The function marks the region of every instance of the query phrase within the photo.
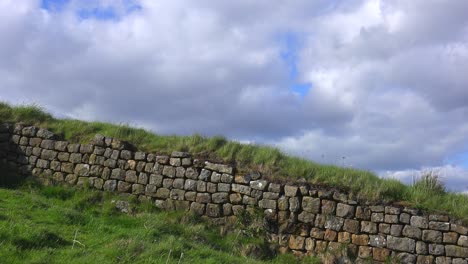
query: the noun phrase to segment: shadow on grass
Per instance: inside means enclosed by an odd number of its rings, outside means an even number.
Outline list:
[[[3,188],[16,188],[22,185],[25,179],[25,177],[15,168],[3,162],[0,162],[0,187]]]

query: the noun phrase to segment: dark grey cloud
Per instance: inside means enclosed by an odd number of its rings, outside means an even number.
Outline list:
[[[0,92],[0,99],[15,103],[37,102],[58,115],[85,119],[128,123],[152,129],[160,133],[224,135],[234,139],[272,144],[292,153],[320,161],[399,174],[413,168],[445,166],[444,161],[468,150],[468,79],[463,71],[468,65],[468,2],[376,0],[344,1],[308,1],[298,0],[274,4],[269,1],[134,1],[141,9],[130,12],[123,1],[95,1],[92,5],[114,8],[116,19],[80,18],[76,11],[92,7],[82,1],[72,1],[58,11],[41,9],[40,1],[1,1],[0,6]],[[297,41],[297,80],[291,77],[291,65],[280,56],[287,48],[285,36],[293,36]],[[290,89],[293,82],[312,83],[312,88],[304,97]],[[458,168],[450,172],[465,176],[464,169]],[[454,175],[453,182],[464,181]]]

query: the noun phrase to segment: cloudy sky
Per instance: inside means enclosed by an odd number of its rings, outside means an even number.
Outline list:
[[[407,182],[421,170],[435,169],[442,174],[450,190],[468,191],[468,15],[468,0],[287,0],[187,1],[131,0],[0,0],[0,100],[12,103],[37,103],[57,116],[126,123],[147,128],[159,133],[222,135],[235,140],[274,145],[287,152],[321,162],[371,170],[385,177],[395,177]]]

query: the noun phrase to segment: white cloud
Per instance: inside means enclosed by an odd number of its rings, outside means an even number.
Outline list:
[[[381,171],[405,171],[412,168],[444,166],[444,160],[468,150],[468,79],[462,70],[468,68],[468,3],[461,1],[444,2],[433,0],[405,1],[401,0],[315,1],[296,0],[274,5],[269,1],[152,1],[148,0],[134,1],[142,7],[130,13],[124,1],[94,1],[94,5],[114,8],[117,19],[80,18],[76,13],[90,3],[74,0],[60,11],[41,10],[39,1],[25,1],[1,1],[0,6],[0,92],[0,99],[15,103],[37,102],[61,116],[129,123],[151,128],[161,133],[191,134],[197,132],[209,135],[222,134],[241,141],[268,143],[279,146],[289,152],[322,161]],[[280,56],[286,48],[284,35],[293,35],[297,40],[297,60],[298,82],[312,83],[312,89],[302,98],[291,89],[290,66]]]

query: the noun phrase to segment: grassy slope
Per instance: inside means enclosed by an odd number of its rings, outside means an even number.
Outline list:
[[[196,217],[177,212],[156,211],[150,204],[139,204],[135,214],[129,215],[117,211],[112,201],[118,197],[112,194],[88,190],[79,190],[61,187],[42,187],[26,184],[13,190],[0,187],[0,262],[5,263],[171,263],[178,263],[183,252],[181,263],[299,263],[297,259],[291,255],[269,256],[269,251],[262,250],[263,240],[245,230],[241,233],[237,232],[222,236],[219,229],[213,227]],[[300,263],[320,263],[317,259],[305,258]],[[72,244],[77,231],[76,239],[85,246]]]
[[[372,200],[401,201],[409,205],[438,212],[447,212],[458,217],[468,220],[468,196],[451,193],[436,191],[425,185],[407,186],[396,180],[388,179],[382,179],[367,171],[320,164],[296,157],[287,156],[275,148],[263,146],[245,145],[230,141],[222,137],[207,138],[199,135],[188,136],[160,135],[142,129],[128,127],[130,126],[98,122],[88,122],[66,119],[57,119],[35,106],[10,106],[6,104],[0,103],[0,121],[23,122],[47,128],[59,134],[63,134],[65,138],[72,141],[87,142],[98,133],[128,141],[145,151],[168,154],[174,150],[188,151],[197,154],[213,153],[216,157],[236,164],[238,169],[243,170],[255,169],[273,177],[289,180],[303,178],[312,183],[329,185],[350,190],[360,198]]]

